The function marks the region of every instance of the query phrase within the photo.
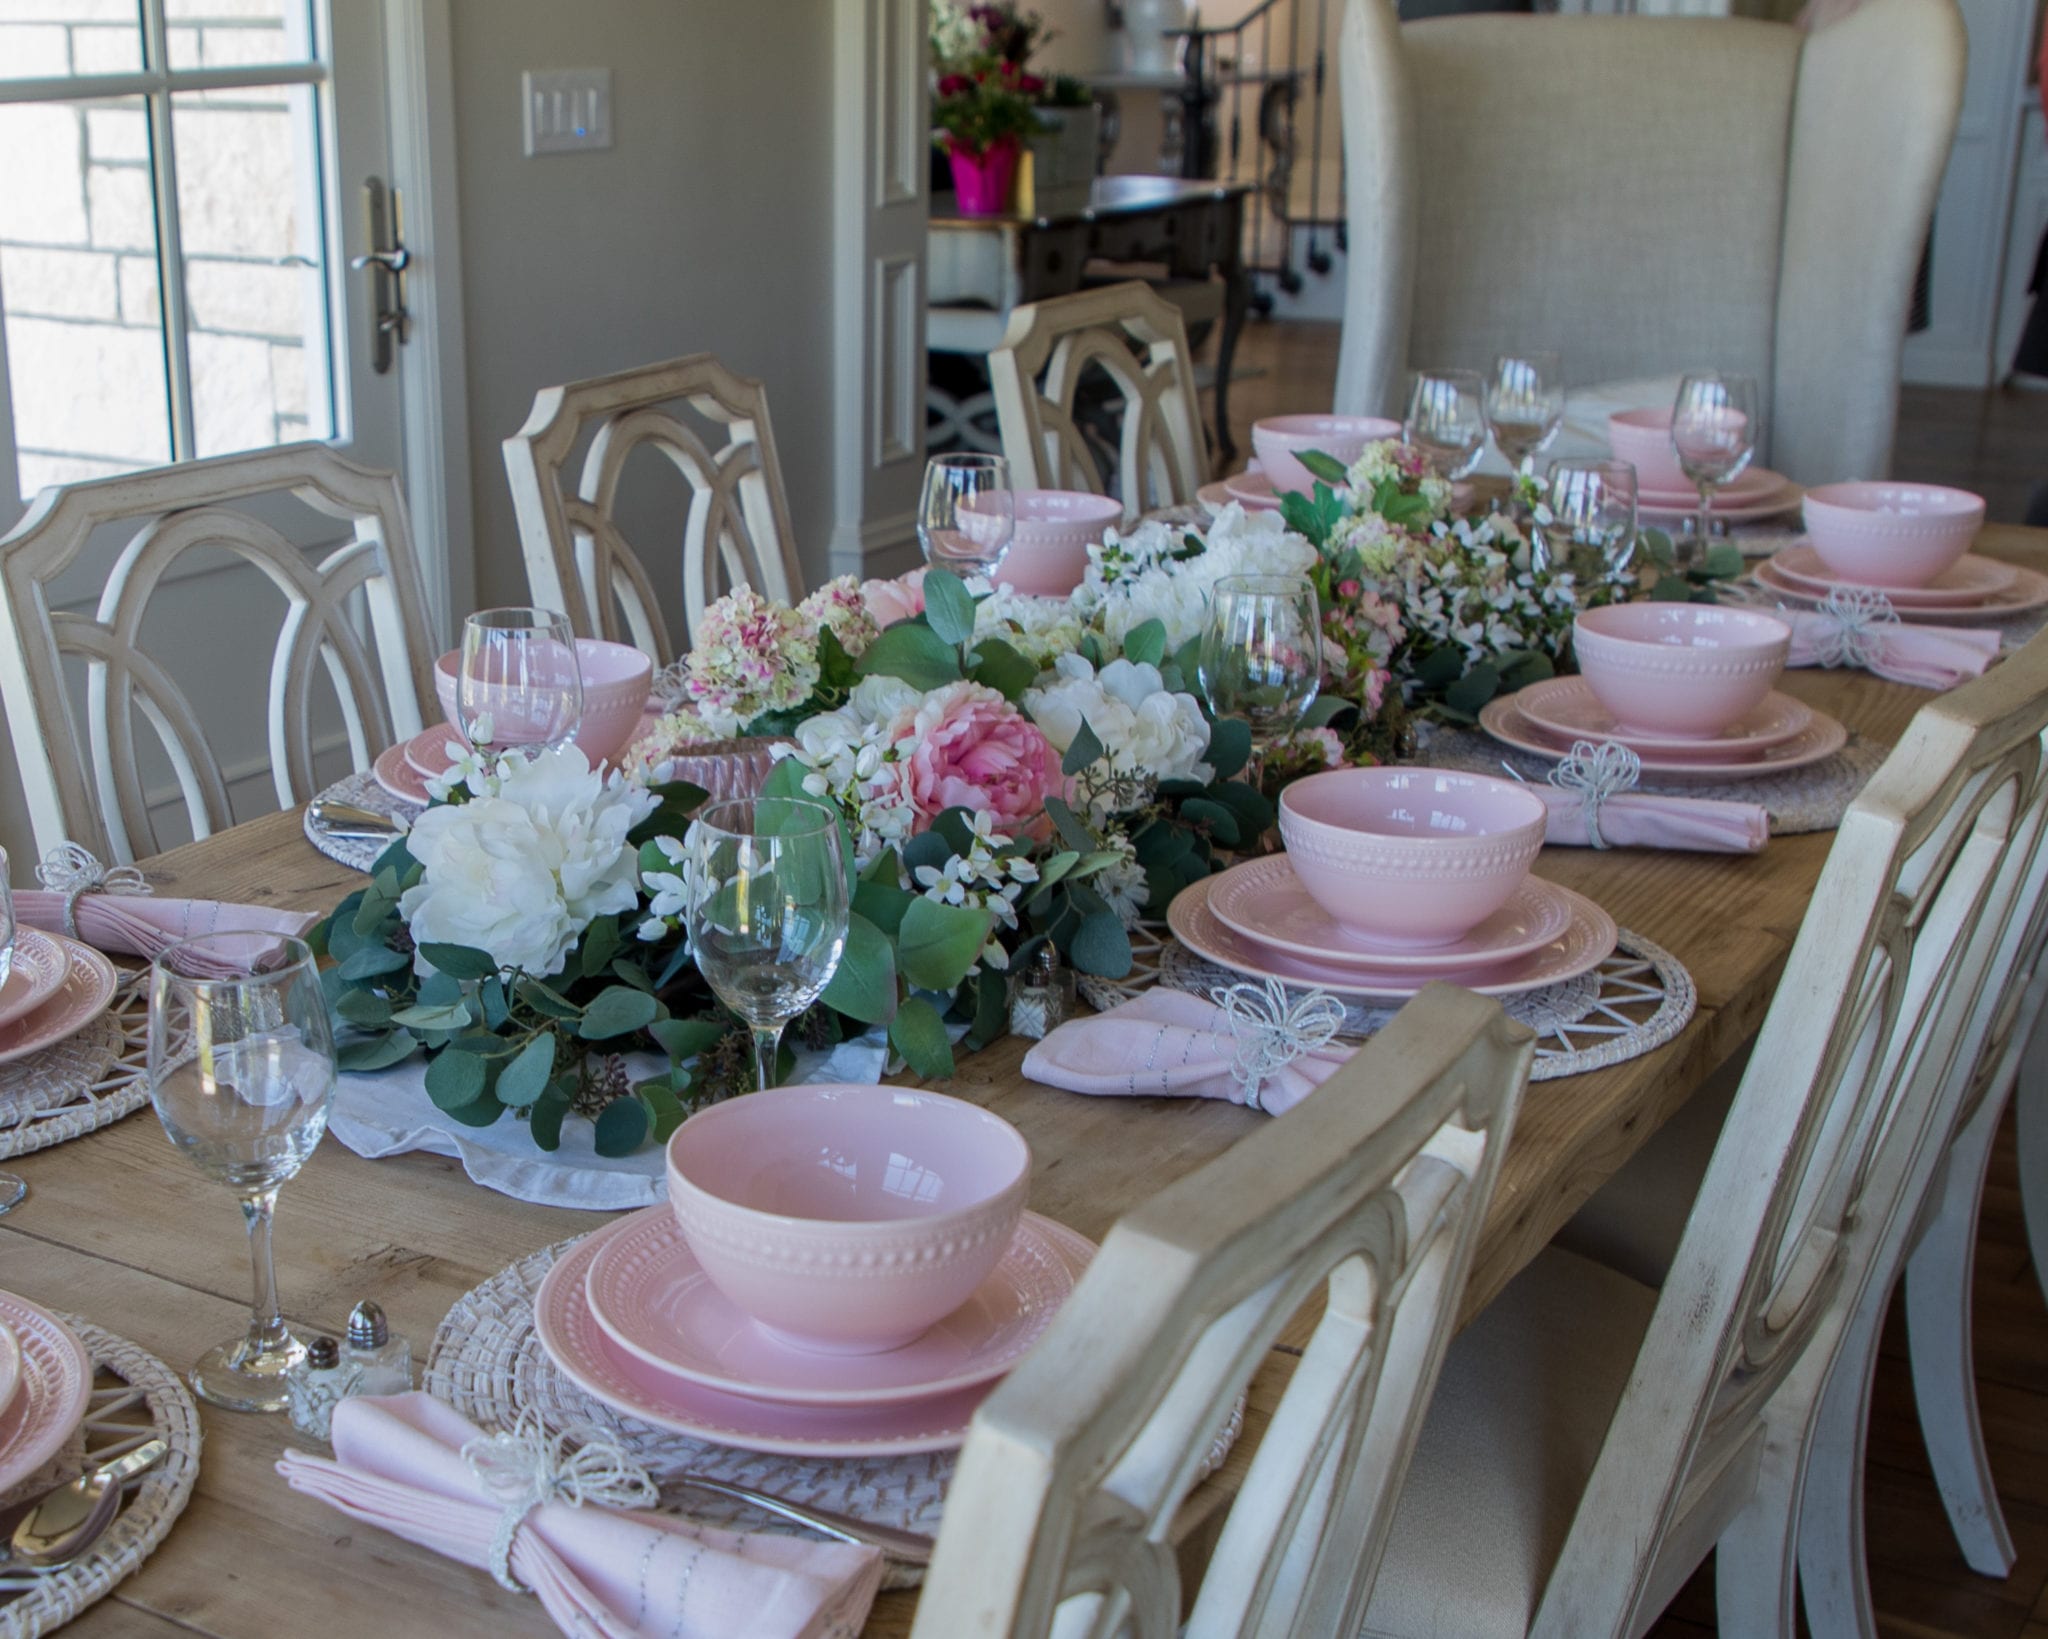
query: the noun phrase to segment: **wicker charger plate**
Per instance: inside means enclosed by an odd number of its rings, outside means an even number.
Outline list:
[[[193,1399],[177,1374],[156,1357],[107,1331],[68,1314],[62,1317],[90,1352],[98,1373],[79,1440],[47,1471],[48,1483],[58,1483],[91,1464],[123,1454],[155,1434],[170,1446],[163,1459],[129,1487],[115,1521],[86,1554],[63,1566],[42,1572],[0,1573],[0,1639],[30,1639],[67,1623],[133,1573],[161,1542],[187,1504],[197,1478],[202,1432]]]
[[[0,1160],[28,1154],[104,1128],[148,1103],[146,1068],[147,986],[143,974],[125,976],[109,1009],[68,1039],[0,1069]]]
[[[388,848],[392,838],[366,839],[334,835],[314,820],[310,803],[302,814],[302,829],[310,844],[325,857],[368,875],[378,857]],[[349,804],[408,823],[422,811],[418,805],[401,801],[384,790],[369,773],[354,773],[321,791],[316,799]]]

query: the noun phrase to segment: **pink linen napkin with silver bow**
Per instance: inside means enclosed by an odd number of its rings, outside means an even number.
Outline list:
[[[76,909],[76,937],[107,954],[152,958],[173,942],[215,933],[247,934],[246,950],[239,941],[224,947],[221,977],[247,971],[247,965],[231,959],[238,954],[253,959],[280,935],[299,936],[319,917],[313,913],[288,912],[268,907],[212,901],[95,893],[80,896]],[[21,890],[12,896],[20,922],[50,933],[66,933],[66,893],[44,890]]]
[[[1988,629],[1916,625],[1901,621],[1886,598],[1838,601],[1839,594],[1831,594],[1830,603],[1815,610],[1776,609],[1773,613],[1793,628],[1788,668],[1858,666],[1890,681],[1942,691],[1983,673],[2001,651],[2001,633]]]
[[[512,1435],[486,1436],[460,1414],[421,1391],[394,1396],[345,1398],[334,1411],[332,1460],[288,1449],[276,1466],[292,1488],[462,1563],[492,1570],[506,1585],[532,1591],[564,1633],[621,1639],[840,1639],[859,1632],[879,1586],[883,1563],[878,1550],[771,1534],[737,1534],[638,1509],[656,1500],[652,1484],[615,1449],[593,1443],[571,1453],[529,1421]]]
[[[1681,851],[1755,853],[1769,841],[1769,813],[1763,806],[1754,803],[1621,792],[1601,799],[1597,813],[1598,842],[1594,836],[1594,824],[1583,792],[1548,784],[1530,786],[1549,806],[1545,839],[1548,844],[1571,847],[1628,847]]]
[[[1026,1078],[1066,1090],[1094,1095],[1206,1097],[1224,1099],[1279,1114],[1299,1103],[1351,1056],[1355,1047],[1332,1040],[1344,1017],[1342,1005],[1318,992],[1290,1006],[1275,986],[1267,988],[1270,1001],[1250,1015],[1240,1005],[1229,1009],[1180,990],[1158,986],[1100,1015],[1074,1019],[1056,1028],[1027,1052],[1022,1065]],[[1253,992],[1254,986],[1233,986],[1231,992]]]

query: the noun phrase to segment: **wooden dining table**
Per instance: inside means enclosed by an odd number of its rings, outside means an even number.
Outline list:
[[[1698,988],[1698,1012],[1676,1040],[1627,1063],[1530,1086],[1481,1237],[1463,1317],[1480,1311],[1606,1179],[1758,1030],[1833,837],[1823,832],[1775,837],[1758,856],[1546,849],[1538,872],[1585,893],[1683,961]],[[202,1409],[205,1443],[195,1496],[161,1548],[72,1626],[83,1635],[272,1639],[278,1634],[551,1633],[537,1602],[499,1589],[488,1576],[346,1518],[287,1489],[271,1465],[295,1435],[284,1419]],[[28,1200],[0,1221],[0,1284],[45,1305],[85,1316],[181,1367],[246,1322],[249,1264],[233,1200],[177,1154],[147,1112],[12,1163],[31,1185]],[[421,1154],[366,1161],[329,1139],[282,1194],[274,1241],[283,1307],[295,1325],[336,1333],[354,1302],[374,1298],[422,1358],[451,1303],[514,1260],[610,1220],[522,1203],[470,1182],[457,1161]],[[1025,1043],[1009,1038],[963,1060],[944,1090],[993,1108],[1021,1128],[1035,1152],[1030,1206],[1098,1240],[1123,1213],[1272,1117],[1222,1102],[1082,1097],[1026,1082],[1020,1068]],[[157,892],[325,911],[363,880],[308,845],[296,810],[259,819],[145,862]],[[1888,745],[1932,695],[1857,671],[1788,672],[1781,687]],[[1284,1335],[1254,1385],[1245,1438],[1188,1509],[1187,1540],[1203,1538],[1221,1516],[1296,1349]],[[1992,527],[1978,551],[2048,566],[2048,531]],[[915,1595],[884,1594],[866,1632],[906,1634]]]

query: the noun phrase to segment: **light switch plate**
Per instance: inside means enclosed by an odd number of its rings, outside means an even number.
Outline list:
[[[524,153],[529,157],[541,154],[607,149],[612,146],[611,72],[608,68],[526,71],[522,77],[524,105]]]

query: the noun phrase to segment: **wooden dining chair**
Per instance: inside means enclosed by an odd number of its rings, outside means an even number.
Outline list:
[[[1953,1064],[1972,1061],[1989,1024],[1978,998],[2009,921],[2011,885],[2031,871],[2042,797],[2041,731],[2048,720],[2048,642],[2038,641],[1981,680],[1925,709],[1843,820],[1765,1022],[1660,1289],[1558,1246],[1541,1252],[1453,1345],[1386,1550],[1364,1631],[1373,1635],[1539,1635],[1585,1639],[1641,1633],[1710,1551],[1715,1553],[1721,1633],[1791,1635],[1804,1556],[1800,1507],[1821,1397],[1894,1234],[1955,1087]]]
[[[784,603],[800,600],[803,586],[762,382],[734,374],[711,354],[696,354],[539,391],[525,425],[502,445],[533,602],[566,613],[577,636],[630,642],[665,664],[675,657],[649,556],[635,550],[619,522],[621,483],[628,461],[642,447],[664,456],[690,487],[679,566],[660,570],[680,577],[688,638],[711,603],[740,584]],[[710,430],[702,433],[680,413],[685,406]]]
[[[1134,281],[1019,306],[987,363],[1014,487],[1080,490],[1122,498],[1127,523],[1150,509],[1192,502],[1209,473],[1194,370],[1180,310],[1141,282]],[[1120,401],[1113,488],[1090,446],[1078,407],[1090,380],[1105,381]]]
[[[1312,1096],[1119,1221],[1046,1336],[977,1413],[956,1471],[934,1559],[919,1604],[912,1639],[1060,1635],[1298,1635],[1355,1633],[1389,1508],[1438,1367],[1531,1061],[1533,1037],[1487,999],[1431,985]],[[1184,1599],[1175,1551],[1183,1504],[1248,1383],[1256,1417],[1266,1373],[1292,1366],[1200,1582]],[[1300,1358],[1273,1350],[1275,1337],[1306,1301],[1326,1290],[1327,1306]]]
[[[7,625],[0,635],[0,688],[39,852],[73,840],[113,864],[159,851],[136,743],[139,714],[168,759],[193,837],[205,837],[233,822],[223,767],[188,693],[145,645],[144,624],[156,595],[221,551],[260,571],[285,599],[286,611],[270,653],[266,730],[270,772],[280,807],[301,803],[315,793],[313,711],[321,672],[339,705],[351,767],[364,771],[383,748],[422,730],[421,701],[433,699],[433,657],[421,578],[397,479],[353,464],[323,443],[302,443],[45,489],[0,545],[0,595]],[[107,575],[94,614],[69,606],[77,589],[58,584],[101,529],[132,531]],[[286,496],[347,527],[351,538],[320,556],[313,554],[270,521]],[[65,661],[84,664],[83,710],[66,682]],[[219,631],[218,642],[242,648],[256,633]]]

